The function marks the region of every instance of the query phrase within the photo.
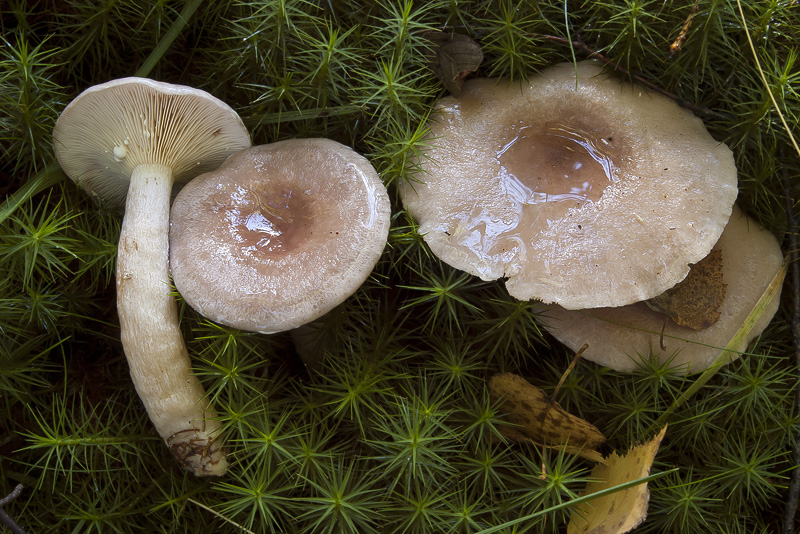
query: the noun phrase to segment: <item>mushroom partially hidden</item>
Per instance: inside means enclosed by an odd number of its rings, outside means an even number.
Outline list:
[[[699,372],[709,367],[741,326],[783,264],[783,258],[779,244],[772,234],[735,208],[730,221],[714,249],[722,253],[722,276],[727,288],[719,312],[719,319],[710,327],[699,330],[677,325],[663,314],[653,310],[643,302],[621,307],[583,310],[566,310],[557,306],[551,306],[543,310],[539,322],[556,338],[573,350],[587,342],[589,346],[583,354],[584,358],[620,371],[632,371],[652,354],[660,362],[668,362],[680,373]],[[763,331],[777,311],[779,300],[776,296],[769,304],[749,334],[735,350],[740,352],[745,350],[749,342]],[[739,354],[734,352],[732,360]]]
[[[175,286],[188,304],[203,315],[217,322],[240,329],[265,333],[273,333],[298,327],[324,314],[352,294],[369,275],[385,247],[390,221],[390,205],[388,195],[377,173],[368,160],[342,144],[326,139],[296,139],[252,147],[233,156],[218,169],[194,179],[176,196],[171,216],[171,269]]]
[[[430,146],[421,162],[423,172],[401,188],[402,199],[434,253],[450,265],[488,280],[506,277],[509,294],[521,300],[537,299],[572,309],[625,305],[654,297],[686,277],[690,266],[708,254],[723,230],[737,194],[737,175],[731,151],[709,135],[700,120],[667,98],[604,75],[597,63],[585,62],[564,64],[541,71],[527,83],[488,79],[467,80],[459,98],[446,97],[437,104],[431,125]]]
[[[191,372],[191,364],[179,326],[176,304],[171,294],[168,265],[169,208],[173,185],[215,168],[231,154],[251,145],[249,134],[236,113],[224,103],[204,91],[140,78],[124,78],[89,88],[66,107],[57,122],[53,134],[55,153],[64,172],[80,186],[109,205],[126,205],[116,260],[117,302],[122,342],[136,389],[156,429],[181,464],[198,475],[222,475],[227,464],[218,436],[220,425],[200,383]]]

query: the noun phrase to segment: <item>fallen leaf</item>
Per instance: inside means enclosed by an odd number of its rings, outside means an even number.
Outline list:
[[[647,301],[648,306],[653,310],[664,313],[677,324],[697,330],[701,330],[709,327],[716,323],[720,316],[720,308],[724,300],[726,292],[726,285],[723,280],[722,265],[722,251],[714,248],[709,255],[692,266],[686,278],[675,286],[664,293]]]
[[[501,409],[506,413],[508,421],[517,427],[503,427],[501,431],[508,438],[514,441],[531,441],[552,447],[564,447],[567,451],[594,461],[602,461],[602,455],[595,449],[605,442],[605,437],[597,428],[588,422],[567,412],[542,390],[534,386],[521,377],[510,373],[502,373],[492,377],[489,382],[490,395],[496,401],[501,401]]]
[[[466,77],[476,71],[484,58],[480,47],[476,41],[465,35],[448,33],[436,31],[426,32],[425,37],[436,45],[430,55],[430,67],[449,92],[454,96],[458,97]]]
[[[634,487],[580,504],[574,510],[567,530],[567,534],[622,534],[631,530],[643,522],[647,515],[649,493],[646,482]],[[649,474],[654,459],[666,430],[666,426],[651,441],[633,448],[625,456],[620,456],[615,453],[606,458],[606,464],[597,464],[590,475],[594,481],[589,483],[582,495],[587,495],[645,477]]]
[[[503,427],[499,430],[509,441],[520,443],[527,443],[542,447],[549,449],[559,450],[563,450],[569,454],[575,455],[596,463],[605,463],[606,460],[601,453],[596,450],[592,449],[577,447],[568,444],[556,445],[549,445],[529,437],[524,433],[519,431],[513,427]]]

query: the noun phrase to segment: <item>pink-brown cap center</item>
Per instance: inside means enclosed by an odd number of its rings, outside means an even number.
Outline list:
[[[585,203],[598,201],[604,190],[616,180],[616,171],[612,158],[613,138],[607,139],[598,136],[583,128],[559,122],[547,122],[541,127],[527,125],[521,122],[513,125],[505,143],[497,153],[497,160],[500,166],[500,176],[506,183],[508,191],[513,191],[518,201],[526,205],[559,202],[565,204],[564,209],[581,206]]]

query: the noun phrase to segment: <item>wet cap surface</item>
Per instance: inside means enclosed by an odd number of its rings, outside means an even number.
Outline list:
[[[132,169],[139,164],[157,164],[169,167],[176,182],[185,181],[219,166],[229,155],[250,145],[250,136],[237,114],[223,102],[202,90],[141,78],[123,78],[92,87],[83,92],[64,109],[56,124],[53,135],[55,152],[61,166],[70,178],[91,194],[113,205],[124,204]]]
[[[672,358],[671,365],[683,371],[696,372],[705,370],[715,359],[741,326],[783,263],[783,256],[776,238],[735,207],[730,221],[715,248],[721,250],[723,278],[728,288],[720,310],[720,318],[714,325],[702,330],[694,330],[668,321],[664,330],[664,351],[660,346],[660,334],[666,315],[652,310],[643,302],[617,308],[605,308],[585,310],[566,310],[557,306],[548,307],[541,316],[540,323],[553,335],[572,350],[578,350],[585,342],[590,345],[581,357],[620,371],[633,371],[642,358],[647,358],[651,351],[662,363]],[[745,341],[735,350],[744,351],[749,342],[763,331],[776,313],[780,300],[777,296],[770,304]]]
[[[324,314],[352,294],[369,275],[383,250],[388,233],[390,214],[388,195],[375,170],[367,160],[348,147],[327,139],[298,139],[254,147],[236,154],[217,170],[203,175],[190,182],[175,199],[171,216],[170,251],[171,270],[176,287],[190,306],[212,320],[241,329],[269,333],[295,328]]]
[[[424,172],[415,177],[423,183],[406,182],[401,190],[403,200],[435,254],[449,264],[487,280],[507,277],[508,293],[521,300],[536,299],[574,309],[623,305],[655,297],[687,276],[689,265],[706,256],[722,232],[737,194],[737,175],[731,151],[708,134],[701,120],[668,99],[602,74],[595,62],[579,62],[577,90],[574,64],[563,64],[542,71],[523,84],[493,79],[468,80],[459,99],[448,97],[438,102],[431,125],[431,146],[422,162]]]

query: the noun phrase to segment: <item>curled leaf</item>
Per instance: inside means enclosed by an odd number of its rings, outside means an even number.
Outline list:
[[[722,265],[723,259],[721,249],[713,249],[709,255],[692,266],[686,278],[675,286],[664,293],[647,301],[648,306],[654,310],[664,313],[677,324],[697,330],[701,330],[709,327],[716,323],[720,316],[720,310],[726,294],[726,285],[723,280]]]
[[[489,382],[490,395],[493,399],[500,402],[509,422],[518,426],[502,429],[504,435],[514,441],[525,441],[530,440],[548,446],[565,447],[567,451],[594,461],[602,461],[602,455],[595,450],[606,440],[603,434],[592,424],[567,412],[544,392],[517,375],[505,373],[492,376]]]
[[[449,92],[454,96],[458,97],[466,77],[476,71],[484,58],[480,47],[477,42],[465,35],[432,31],[426,33],[425,37],[435,45],[430,55],[430,67]]]

